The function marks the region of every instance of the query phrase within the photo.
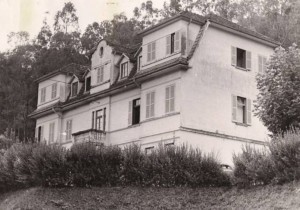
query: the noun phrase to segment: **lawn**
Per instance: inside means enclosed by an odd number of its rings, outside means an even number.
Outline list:
[[[200,188],[196,189],[186,188],[143,188],[129,187],[81,188],[65,188],[61,189],[47,188],[32,188],[25,190],[21,190],[0,195],[0,210],[13,209],[106,209],[300,209],[300,183],[293,184],[271,186],[261,186],[248,189],[228,188]]]

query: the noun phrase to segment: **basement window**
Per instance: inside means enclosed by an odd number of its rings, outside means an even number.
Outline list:
[[[242,68],[246,68],[246,51],[242,49],[238,48],[237,49],[237,66]]]

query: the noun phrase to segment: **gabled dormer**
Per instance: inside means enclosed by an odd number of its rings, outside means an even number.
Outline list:
[[[38,96],[37,109],[50,106],[59,102],[65,102],[70,95],[71,87],[71,83],[79,83],[72,86],[75,91],[77,85],[77,90],[80,90],[81,86],[82,86],[83,82],[81,78],[84,73],[88,71],[88,67],[82,65],[76,64],[70,64],[48,74],[43,76],[36,80],[38,83],[38,92],[39,92]]]
[[[119,59],[116,65],[119,71],[118,72],[118,81],[120,81],[126,79],[130,74],[133,68],[135,60],[134,59],[132,56],[127,54],[123,53]]]

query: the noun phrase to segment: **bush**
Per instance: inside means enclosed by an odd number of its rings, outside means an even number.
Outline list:
[[[116,185],[119,179],[120,167],[122,158],[121,151],[118,147],[112,147],[114,146],[107,147],[101,146],[97,147],[92,144],[88,144],[75,144],[70,150],[67,154],[67,161],[71,168],[70,172],[72,177],[72,184],[79,186],[101,186],[105,185],[109,186]]]
[[[274,163],[274,168],[276,175],[276,182],[280,183],[294,181],[300,179],[300,138],[299,131],[297,130],[295,131],[291,131],[287,132],[284,136],[279,135],[275,137],[272,141],[269,146],[271,153],[271,157]]]
[[[261,184],[268,184],[272,182],[275,176],[275,170],[274,172],[273,162],[270,156],[267,148],[257,149],[254,148],[249,145],[247,145],[242,148],[242,154],[233,156],[233,159],[235,167],[234,171],[234,175],[236,179],[235,182],[240,186],[247,186]]]

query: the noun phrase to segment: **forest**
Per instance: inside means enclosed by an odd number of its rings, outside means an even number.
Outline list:
[[[114,19],[90,23],[82,33],[77,22],[80,18],[76,13],[76,8],[72,2],[65,3],[64,7],[59,10],[54,17],[54,24],[50,26],[46,18],[37,36],[32,38],[27,31],[11,32],[8,36],[8,41],[12,47],[8,50],[0,53],[0,133],[11,139],[26,142],[34,140],[35,121],[27,116],[36,108],[38,91],[35,81],[38,77],[71,63],[76,63],[84,65],[90,65],[90,53],[99,41],[104,38],[120,45],[133,47],[141,41],[138,32],[159,22],[164,19],[175,15],[182,11],[190,11],[204,16],[213,13],[264,35],[268,36],[281,43],[282,48],[300,45],[300,0],[245,0],[241,1],[227,0],[169,0],[164,2],[162,9],[155,8],[151,0],[147,0],[133,9],[132,17],[128,18],[124,13],[114,15]]]

